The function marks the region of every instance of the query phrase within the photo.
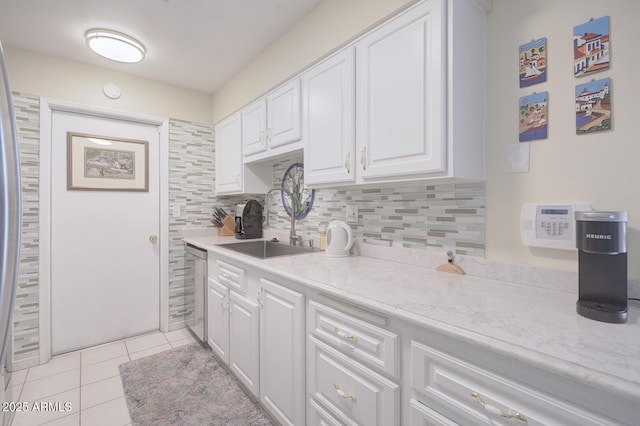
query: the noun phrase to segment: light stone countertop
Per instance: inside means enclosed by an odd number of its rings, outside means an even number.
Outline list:
[[[234,237],[198,236],[185,238],[186,242],[223,255],[230,255],[246,264],[324,292],[369,309],[400,319],[453,338],[464,341],[614,394],[640,403],[640,307],[634,302],[629,302],[629,315],[627,324],[611,324],[595,321],[579,316],[575,311],[576,295],[572,293],[465,275],[448,274],[423,267],[361,256],[353,256],[346,258],[328,258],[321,252],[300,255],[260,259],[223,249],[220,244],[238,242]]]

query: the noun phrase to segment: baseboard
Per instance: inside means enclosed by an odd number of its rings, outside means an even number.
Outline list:
[[[37,356],[12,362],[8,369],[12,372],[22,370],[28,368],[34,367],[40,365],[40,360],[39,356]]]

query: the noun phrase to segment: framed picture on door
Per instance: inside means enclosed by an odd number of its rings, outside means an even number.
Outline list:
[[[148,141],[126,139],[71,132],[67,132],[67,190],[74,190],[137,191],[148,192]]]

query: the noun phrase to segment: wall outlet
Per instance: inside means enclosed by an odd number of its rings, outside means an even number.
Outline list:
[[[176,205],[172,207],[172,214],[174,218],[179,218],[181,215],[181,209],[179,205]]]
[[[354,205],[347,205],[346,208],[346,222],[349,223],[358,223],[358,206]]]

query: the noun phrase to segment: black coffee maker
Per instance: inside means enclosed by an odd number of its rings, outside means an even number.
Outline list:
[[[614,323],[624,323],[627,319],[627,247],[626,224],[628,216],[626,212],[583,211],[575,213],[576,225],[576,245],[579,252],[579,298],[576,305],[577,312],[582,316],[599,321]]]
[[[249,200],[236,205],[235,211],[235,235],[236,239],[249,239],[262,238],[263,234],[262,228],[263,218],[263,207],[257,200]]]

